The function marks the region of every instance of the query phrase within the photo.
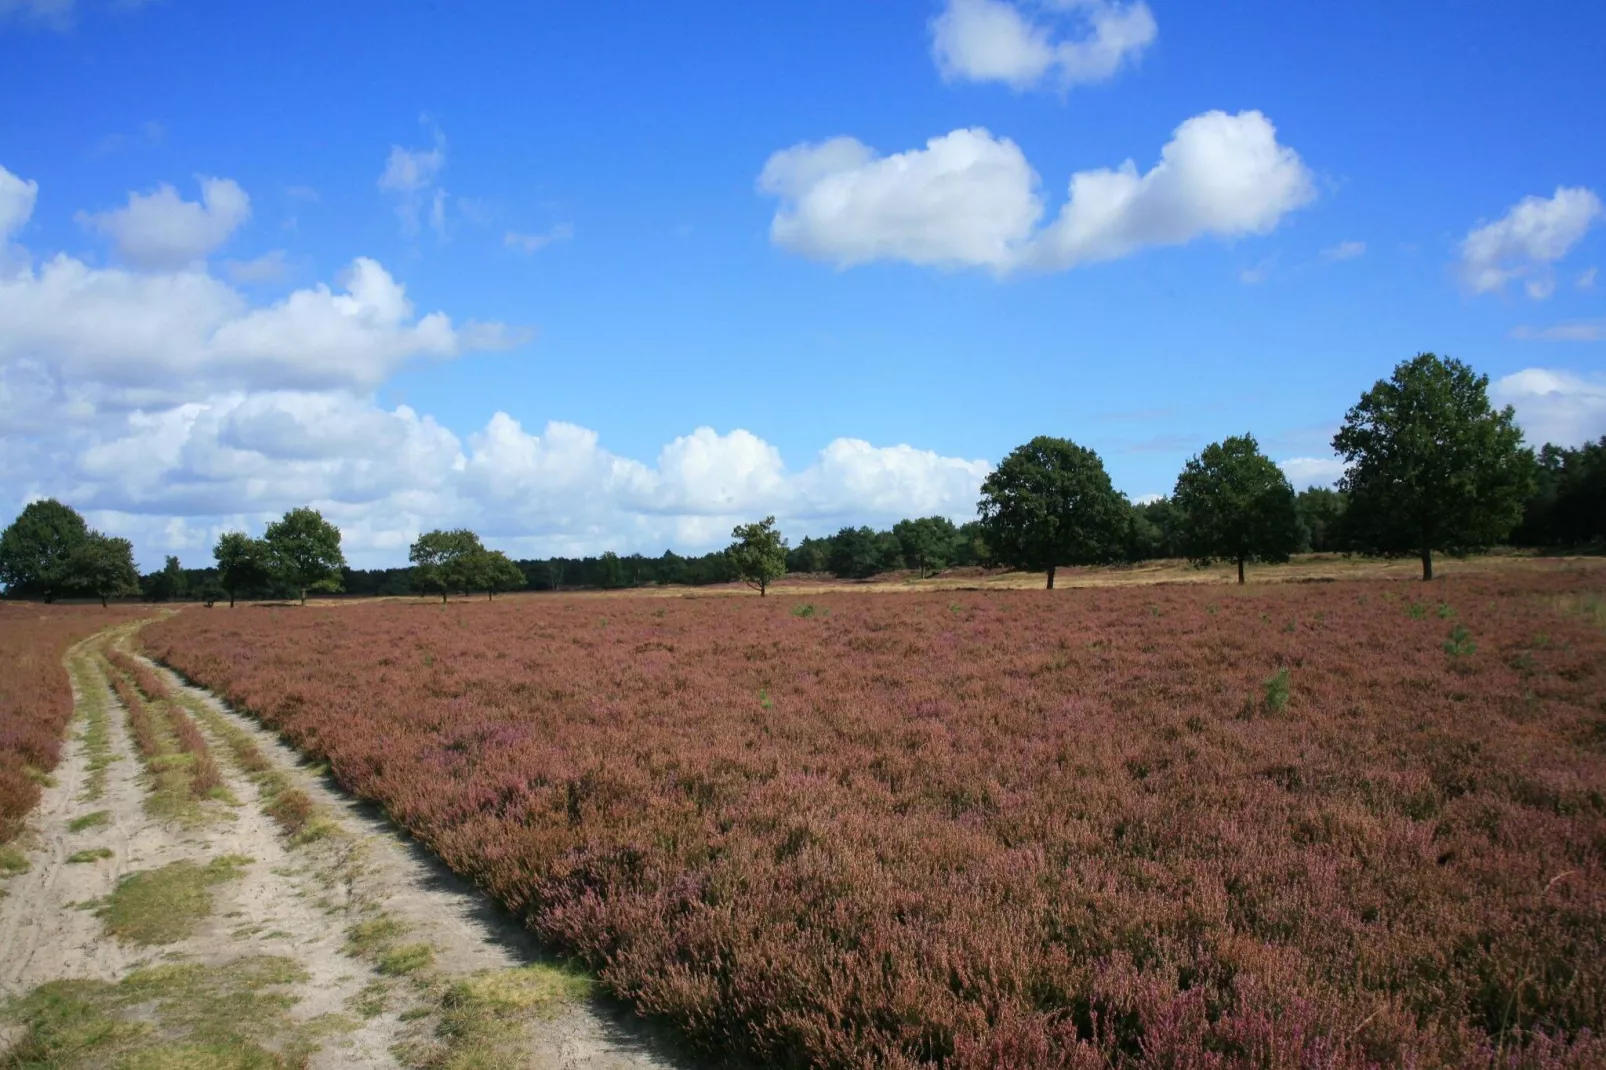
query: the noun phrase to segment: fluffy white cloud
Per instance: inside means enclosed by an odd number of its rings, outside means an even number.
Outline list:
[[[379,189],[395,196],[397,216],[401,219],[404,233],[414,236],[420,230],[420,215],[428,203],[431,227],[444,236],[446,191],[438,185],[439,177],[446,166],[446,141],[443,131],[425,115],[419,119],[431,133],[433,144],[429,149],[408,149],[398,145],[392,146],[383,171],[378,181]]]
[[[36,202],[38,187],[37,182],[24,180],[0,166],[0,245],[30,219]]]
[[[1511,405],[1529,442],[1535,445],[1546,443],[1574,447],[1606,435],[1606,378],[1598,375],[1586,377],[1560,370],[1529,368],[1499,379],[1491,387],[1491,396],[1497,405]]]
[[[1323,250],[1321,254],[1324,259],[1331,261],[1342,261],[1356,258],[1362,256],[1366,251],[1367,247],[1365,242],[1357,241],[1343,241],[1334,246]]]
[[[1527,196],[1500,219],[1474,228],[1461,243],[1461,273],[1467,285],[1476,293],[1499,292],[1512,280],[1524,278],[1529,295],[1537,300],[1548,297],[1554,288],[1552,265],[1561,260],[1603,214],[1601,199],[1591,190],[1580,187],[1559,187],[1552,198]]]
[[[786,249],[843,266],[878,259],[900,259],[923,265],[985,266],[1004,271],[1017,263],[1043,210],[1036,192],[1037,178],[1019,148],[1009,139],[995,139],[985,128],[961,129],[927,142],[926,148],[882,157],[853,138],[841,137],[817,144],[803,144],[773,154],[760,175],[758,188],[782,201],[771,226],[772,241]]]
[[[126,207],[99,213],[79,213],[78,219],[84,226],[111,239],[123,260],[142,268],[178,268],[202,259],[223,244],[251,215],[250,198],[233,180],[201,177],[201,202],[184,201],[172,186],[164,183],[150,194],[130,193]]]
[[[1308,457],[1291,458],[1279,461],[1278,465],[1296,489],[1332,486],[1344,473],[1344,462],[1336,456]]]
[[[1069,198],[1056,221],[1034,243],[1033,262],[1038,267],[1059,268],[1125,256],[1145,246],[1182,244],[1207,234],[1225,238],[1270,232],[1286,214],[1308,203],[1316,195],[1311,175],[1296,152],[1278,142],[1274,125],[1257,110],[1232,115],[1213,110],[1184,121],[1162,149],[1160,163],[1141,176],[1130,159],[1119,168],[1076,173],[1071,179]]]
[[[1037,193],[1038,179],[1017,145],[976,127],[929,140],[925,148],[883,157],[851,137],[795,146],[772,155],[759,177],[758,188],[781,201],[771,226],[771,240],[784,248],[843,267],[878,259],[899,259],[922,265],[986,267],[1001,273],[1023,267],[1051,270],[1122,257],[1148,246],[1182,244],[1208,234],[1226,238],[1270,232],[1287,213],[1309,202],[1315,195],[1312,177],[1295,151],[1277,142],[1275,128],[1260,112],[1209,112],[1184,121],[1161,151],[1160,163],[1142,175],[1130,159],[1119,168],[1077,172],[1070,181],[1068,199],[1051,225],[1038,227],[1045,208]]]
[[[951,81],[1001,81],[1019,90],[1029,88],[1052,75],[1062,85],[1103,81],[1113,76],[1125,62],[1134,61],[1157,36],[1157,24],[1148,6],[1140,0],[1124,3],[1107,0],[1054,0],[1036,5],[1031,15],[1026,5],[1002,0],[950,0],[931,24],[933,57],[944,78]],[[1055,32],[1062,21],[1071,23],[1072,36],[1065,40]]]
[[[295,291],[275,305],[252,307],[238,291],[200,269],[151,274],[96,268],[60,254],[42,265],[0,278],[0,383],[9,384],[13,397],[26,386],[36,401],[41,390],[59,411],[77,403],[135,406],[180,400],[218,388],[372,387],[415,358],[451,359],[472,348],[496,348],[522,339],[499,324],[454,326],[443,312],[416,318],[402,286],[375,261],[359,257],[343,277],[344,293],[322,285]],[[0,427],[42,414],[38,409],[0,405]]]

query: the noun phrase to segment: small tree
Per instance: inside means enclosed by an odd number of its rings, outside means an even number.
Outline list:
[[[217,585],[226,593],[231,609],[235,606],[238,593],[266,585],[272,577],[273,568],[272,555],[264,541],[251,538],[242,532],[227,532],[222,535],[213,550],[218,572]]]
[[[338,592],[341,588],[341,570],[346,563],[340,547],[341,533],[337,527],[324,519],[319,511],[305,507],[288,511],[282,519],[269,525],[264,537],[275,570],[298,594],[301,605],[305,605],[308,590]]]
[[[31,502],[10,526],[0,533],[0,581],[11,595],[37,595],[50,602],[66,589],[66,564],[71,553],[89,537],[90,532],[82,516],[70,507],[52,499]]]
[[[770,516],[761,521],[735,526],[731,536],[736,540],[725,552],[738,578],[749,586],[759,590],[762,597],[766,596],[769,583],[787,572],[787,541],[777,530],[775,516]]]
[[[104,608],[110,598],[139,594],[139,574],[134,564],[132,546],[127,539],[110,537],[97,532],[89,532],[84,539],[75,545],[64,564],[65,576],[63,587],[99,598]]]
[[[1488,379],[1461,362],[1424,353],[1397,366],[1390,380],[1379,380],[1348,413],[1332,444],[1348,465],[1339,487],[1349,497],[1343,528],[1355,549],[1389,555],[1418,554],[1424,582],[1432,578],[1432,553],[1436,549],[1458,555],[1482,549],[1506,537],[1522,517],[1523,503],[1535,483],[1535,461],[1514,421],[1514,409],[1493,410],[1487,395]]]
[[[482,548],[462,555],[455,563],[456,575],[460,577],[466,589],[485,591],[490,601],[498,591],[519,589],[525,586],[526,578],[522,570],[501,551],[489,551]]]
[[[1119,558],[1126,540],[1128,505],[1124,497],[1114,490],[1098,454],[1068,440],[1041,435],[1011,452],[985,480],[978,508],[988,549],[997,560],[1016,568],[1047,572],[1046,588],[1053,589],[1057,566],[1105,563]]]
[[[868,579],[883,570],[884,566],[881,546],[875,531],[867,526],[841,528],[829,541],[828,569],[833,575],[841,579]]]
[[[152,601],[163,602],[182,599],[187,592],[187,584],[182,565],[176,556],[168,555],[165,559],[163,570],[149,577],[149,596]]]
[[[1214,443],[1187,462],[1176,483],[1172,501],[1183,514],[1184,541],[1189,557],[1201,565],[1220,559],[1236,562],[1239,585],[1245,582],[1244,566],[1247,560],[1285,562],[1297,547],[1300,535],[1293,488],[1278,466],[1261,452],[1253,436],[1245,434]]]
[[[922,580],[930,572],[940,571],[950,563],[958,538],[958,530],[951,520],[942,516],[932,516],[927,518],[901,520],[892,527],[892,534],[898,539],[904,564],[915,567]]]
[[[410,547],[409,558],[413,565],[412,582],[415,590],[424,591],[438,590],[444,604],[450,589],[467,591],[473,587],[464,571],[464,560],[471,555],[483,552],[484,548],[478,536],[465,528],[450,531],[436,530],[421,535]]]

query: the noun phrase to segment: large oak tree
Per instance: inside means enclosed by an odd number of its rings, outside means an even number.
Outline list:
[[[1295,494],[1285,475],[1259,448],[1253,436],[1246,434],[1212,444],[1187,462],[1176,483],[1172,500],[1182,513],[1183,539],[1189,558],[1202,565],[1218,560],[1236,561],[1238,583],[1244,584],[1246,560],[1285,562],[1298,545],[1300,537]]]
[[[1114,490],[1098,454],[1066,439],[1040,436],[1012,451],[984,481],[978,509],[988,549],[997,560],[1017,568],[1046,572],[1048,588],[1052,590],[1058,566],[1107,563],[1120,557],[1127,532],[1128,502]]]
[[[1391,555],[1418,554],[1424,580],[1432,579],[1432,553],[1437,550],[1459,555],[1488,547],[1506,537],[1522,517],[1523,503],[1535,483],[1535,462],[1509,407],[1496,411],[1487,397],[1488,378],[1459,361],[1425,353],[1398,365],[1389,379],[1378,381],[1348,413],[1332,445],[1348,466],[1339,486],[1349,497],[1343,523],[1349,544],[1361,551]]]

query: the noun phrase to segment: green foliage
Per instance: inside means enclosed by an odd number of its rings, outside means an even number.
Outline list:
[[[29,503],[14,522],[0,534],[0,582],[11,595],[39,596],[50,602],[68,588],[68,560],[72,552],[88,538],[89,530],[82,517],[72,508],[52,499]]]
[[[217,583],[227,594],[230,606],[234,607],[238,594],[269,584],[273,574],[273,559],[271,551],[263,540],[253,539],[241,532],[225,532],[214,548],[214,558],[217,564]]]
[[[341,589],[341,570],[346,563],[341,548],[341,533],[337,527],[324,519],[319,511],[305,507],[291,510],[280,520],[268,525],[264,539],[275,569],[299,594],[300,601],[304,604],[308,590],[337,592]]]
[[[453,564],[453,575],[461,580],[464,589],[485,592],[489,601],[497,592],[524,588],[526,581],[524,572],[502,552],[478,549],[466,553]]]
[[[787,572],[787,543],[776,527],[776,517],[770,516],[761,521],[736,526],[732,532],[733,543],[725,551],[738,578],[747,585],[759,590],[762,596],[766,595],[768,584]]]
[[[184,569],[176,556],[169,555],[165,557],[164,568],[149,578],[147,594],[151,601],[164,602],[183,599],[188,592],[188,584]]]
[[[1452,630],[1449,637],[1443,645],[1446,653],[1453,658],[1467,657],[1476,652],[1476,646],[1467,627],[1463,624],[1457,623]]]
[[[1266,681],[1263,688],[1263,704],[1268,711],[1280,712],[1287,708],[1290,695],[1290,673],[1288,668],[1284,667]]]
[[[1285,562],[1300,543],[1294,491],[1279,467],[1261,452],[1253,436],[1246,434],[1215,443],[1187,462],[1177,481],[1172,500],[1183,515],[1184,540],[1188,555],[1199,565],[1222,559],[1237,563],[1239,583],[1244,583],[1244,565],[1247,560]]]
[[[1172,558],[1184,556],[1183,514],[1172,499],[1163,497],[1149,501],[1134,504],[1127,519],[1127,536],[1123,556],[1130,561]]]
[[[829,571],[838,578],[851,579],[866,579],[893,566],[884,559],[884,551],[887,547],[871,527],[844,527],[831,537],[828,565]],[[901,547],[897,555],[901,561]]]
[[[1524,506],[1523,519],[1512,539],[1516,544],[1534,546],[1577,547],[1606,544],[1606,436],[1597,441],[1586,443],[1576,450],[1547,444],[1539,451],[1535,490]]]
[[[1344,525],[1346,537],[1361,551],[1393,555],[1413,553],[1421,556],[1424,580],[1432,578],[1431,556],[1434,549],[1459,554],[1485,548],[1507,536],[1522,517],[1523,502],[1535,484],[1534,454],[1525,447],[1511,407],[1495,412],[1487,398],[1488,379],[1459,361],[1425,353],[1397,366],[1390,380],[1380,380],[1349,411],[1332,444],[1348,465],[1340,487],[1349,496]]]
[[[139,594],[139,575],[133,561],[132,545],[127,539],[110,537],[92,531],[70,552],[65,565],[67,589],[98,597],[104,607],[110,598]]]
[[[906,565],[917,569],[922,579],[929,572],[938,572],[953,561],[959,536],[958,528],[947,517],[932,516],[924,518],[899,521],[891,530],[899,545],[902,558]]]
[[[1296,507],[1301,527],[1302,549],[1322,553],[1340,552],[1347,549],[1342,533],[1342,523],[1347,505],[1347,497],[1343,492],[1323,487],[1311,487],[1299,492],[1296,498]]]
[[[466,591],[474,588],[467,566],[472,555],[485,552],[479,536],[467,529],[436,530],[421,534],[409,548],[409,560],[413,566],[411,579],[414,591],[439,592],[444,603],[450,590]]]
[[[985,480],[978,509],[988,546],[999,561],[1014,567],[1047,572],[1047,586],[1052,589],[1057,566],[1105,563],[1120,558],[1128,531],[1129,505],[1115,490],[1097,454],[1068,440],[1041,436],[1011,452]]]

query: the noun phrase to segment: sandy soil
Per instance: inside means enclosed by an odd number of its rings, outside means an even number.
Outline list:
[[[542,961],[524,931],[371,808],[353,801],[256,723],[160,670],[176,690],[247,731],[280,774],[312,798],[330,832],[312,843],[294,845],[262,810],[259,784],[235,767],[225,742],[209,731],[209,742],[235,802],[207,800],[190,820],[163,822],[145,812],[146,789],[119,703],[108,687],[105,695],[113,760],[100,799],[81,801],[89,775],[81,694],[73,738],[22,839],[31,868],[6,882],[7,897],[0,899],[0,998],[20,996],[47,981],[71,977],[115,981],[144,966],[176,960],[221,965],[248,955],[281,955],[297,961],[309,977],[294,988],[293,1018],[333,1022],[312,1067],[401,1067],[444,1052],[432,1032],[434,1005],[455,979]],[[123,875],[184,859],[204,863],[225,855],[250,857],[242,878],[216,886],[214,912],[192,936],[160,947],[129,946],[107,937],[96,914],[80,906],[109,894]],[[519,1043],[518,1066],[603,1070],[691,1065],[668,1054],[672,1044],[623,1009],[583,998],[550,1015],[532,1016]],[[377,917],[392,919],[406,930],[405,942],[430,944],[434,964],[416,977],[385,977],[371,959],[347,948],[350,926]],[[93,659],[98,642],[126,642],[126,628],[76,646],[68,659]],[[109,812],[109,822],[77,832],[69,830],[71,820],[101,809]],[[67,861],[75,851],[105,847],[111,856],[86,864]],[[384,992],[382,1012],[353,1013],[365,994]],[[98,673],[80,674],[99,688],[107,686]],[[0,1033],[0,1050],[13,1039]]]

